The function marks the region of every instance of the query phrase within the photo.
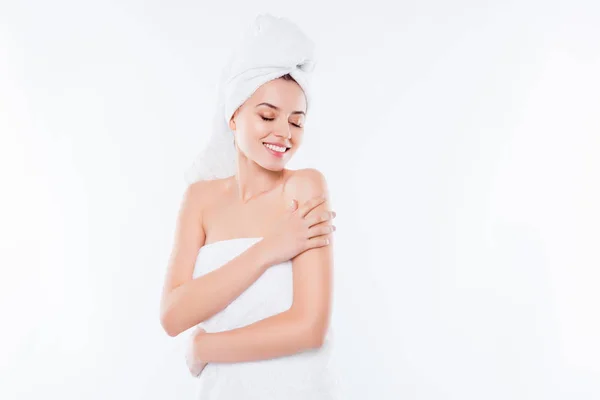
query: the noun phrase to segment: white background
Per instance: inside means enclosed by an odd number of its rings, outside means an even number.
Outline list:
[[[194,399],[196,381],[189,376],[184,363],[181,337],[169,338],[159,324],[159,299],[184,183],[183,174],[207,140],[219,72],[239,31],[261,11],[289,17],[316,41],[319,60],[314,75],[315,101],[307,120],[304,146],[288,166],[293,169],[315,166],[327,176],[336,213],[335,355],[345,399],[596,399],[600,397],[600,249],[600,10],[597,2],[567,1],[433,1],[338,3],[303,1],[288,5],[273,1],[222,3],[218,6],[199,1],[5,1],[0,2],[0,270],[0,399]]]

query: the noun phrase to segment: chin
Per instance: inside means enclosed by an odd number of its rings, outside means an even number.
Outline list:
[[[284,170],[285,168],[285,164],[275,165],[263,165],[261,164],[262,167],[270,171],[275,172],[280,172]]]

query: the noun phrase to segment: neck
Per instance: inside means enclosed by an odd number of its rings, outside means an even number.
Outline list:
[[[237,162],[237,171],[234,177],[234,183],[237,189],[237,197],[244,204],[255,198],[276,188],[284,179],[285,170],[277,171],[269,171],[253,161],[238,153]]]

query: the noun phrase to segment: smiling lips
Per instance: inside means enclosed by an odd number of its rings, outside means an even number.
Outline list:
[[[288,149],[286,147],[282,147],[268,143],[263,143],[264,147],[273,155],[277,157],[282,158],[285,153]]]

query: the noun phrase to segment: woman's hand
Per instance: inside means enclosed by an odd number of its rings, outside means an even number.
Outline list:
[[[324,211],[318,214],[308,216],[309,212],[326,201],[326,196],[318,196],[304,203],[301,207],[297,209],[297,201],[294,199],[287,212],[281,220],[277,222],[272,230],[261,240],[261,244],[266,250],[269,265],[274,265],[291,259],[297,255],[309,249],[328,245],[330,236],[335,229],[331,221],[337,214],[333,211]]]
[[[192,333],[189,339],[188,344],[186,351],[186,363],[191,375],[195,377],[199,377],[201,373],[207,364],[198,358],[196,350],[196,345],[197,341],[201,339],[201,336],[207,332],[201,327],[198,325]]]

